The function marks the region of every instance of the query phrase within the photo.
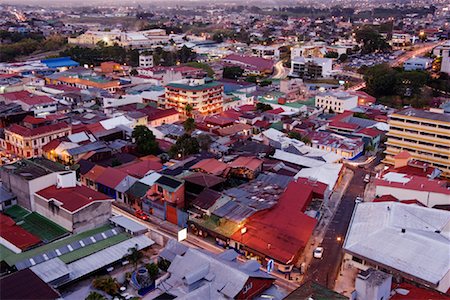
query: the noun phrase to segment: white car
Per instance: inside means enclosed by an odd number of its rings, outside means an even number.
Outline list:
[[[370,181],[370,174],[366,174],[364,178],[364,182],[367,183]]]
[[[323,247],[317,247],[313,252],[313,257],[318,259],[322,259],[323,255],[324,249]]]
[[[357,198],[356,196],[355,203],[359,203],[364,202],[364,199],[362,197],[358,196]]]

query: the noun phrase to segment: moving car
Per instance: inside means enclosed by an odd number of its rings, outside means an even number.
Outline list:
[[[313,252],[313,257],[318,259],[322,259],[323,255],[324,249],[323,247],[317,247]]]
[[[148,220],[149,218],[147,214],[145,214],[142,210],[138,210],[135,212],[135,216],[143,220]]]

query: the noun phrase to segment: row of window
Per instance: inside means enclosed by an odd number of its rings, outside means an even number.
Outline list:
[[[391,116],[390,118],[392,121],[396,121],[401,122],[408,124],[413,124],[421,126],[425,126],[430,127],[443,129],[448,130],[450,130],[450,126],[434,123],[427,122],[423,121],[418,121],[407,119],[400,118]]]

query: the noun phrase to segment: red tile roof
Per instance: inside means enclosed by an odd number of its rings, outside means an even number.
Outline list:
[[[270,124],[268,121],[264,120],[260,121],[262,120],[260,120],[256,121],[253,125],[255,127],[263,128],[267,128],[271,125]]]
[[[42,149],[43,152],[48,152],[57,148],[61,143],[62,142],[58,139],[53,139],[55,140],[52,140],[48,143],[43,146]]]
[[[41,240],[21,227],[15,224],[14,220],[9,217],[5,215],[0,213],[0,236],[21,250],[25,250],[35,245],[40,244]]]
[[[273,109],[265,111],[265,113],[274,114],[279,114],[284,112],[284,109],[282,108],[275,108],[277,109]]]
[[[143,161],[138,161],[132,162],[118,167],[116,168],[120,170],[127,173],[129,175],[134,176],[139,178],[143,178],[148,172],[153,170],[157,171],[161,170],[163,165],[158,161],[150,160],[145,160]]]
[[[447,180],[435,180],[437,179],[432,180],[426,177],[418,176],[406,176],[410,179],[409,182],[401,183],[403,182],[397,182],[389,181],[381,179],[375,179],[375,186],[384,186],[414,191],[421,191],[432,192],[442,194],[450,195],[450,190],[447,186]]]
[[[450,299],[450,295],[440,293],[437,291],[425,288],[420,287],[407,283],[402,283],[399,285],[392,284],[392,289],[394,290],[398,288],[403,289],[409,291],[407,295],[403,295],[396,293],[390,297],[391,300],[420,300],[418,299],[427,300],[441,300]]]
[[[219,176],[223,174],[223,172],[229,167],[226,163],[219,161],[213,158],[208,158],[210,159],[205,159],[200,161],[191,167],[191,170],[200,170],[202,171],[210,174]]]
[[[94,182],[96,182],[98,177],[103,174],[106,170],[106,168],[102,166],[98,165],[96,165],[85,174],[84,173],[84,177]]]
[[[355,130],[360,127],[356,124],[339,121],[332,121],[329,125],[329,127],[339,128],[346,129]]]
[[[262,166],[263,162],[263,161],[255,157],[246,157],[243,156],[239,157],[235,160],[228,164],[232,168],[246,168],[250,170],[255,171]]]
[[[223,58],[224,61],[229,61],[233,63],[244,64],[252,67],[260,71],[272,70],[274,63],[272,60],[258,57],[250,56],[243,56],[235,54],[231,54]]]
[[[25,137],[30,137],[53,133],[61,130],[68,129],[72,126],[64,122],[59,122],[61,123],[58,123],[42,126],[35,128],[31,129],[17,124],[13,124],[8,128],[5,130]]]
[[[127,175],[123,170],[116,169],[109,167],[97,178],[96,182],[110,188],[115,189],[117,186]]]
[[[81,88],[76,87],[62,84],[47,84],[49,85],[45,85],[45,87],[53,89],[60,90],[66,92],[76,92],[81,91]]]
[[[4,93],[1,96],[10,101],[17,101],[22,102],[28,105],[33,106],[31,105],[44,104],[55,103],[56,101],[51,98],[47,96],[45,96],[33,94],[27,91],[21,91],[17,92]]]
[[[383,132],[375,128],[363,128],[356,133],[361,134],[362,134],[369,137],[374,138],[378,136],[383,134]]]
[[[33,116],[27,115],[23,120],[24,123],[28,123],[33,125],[37,125],[43,123],[45,123],[47,121],[46,118],[37,118]]]
[[[402,151],[396,155],[395,154],[394,159],[407,159],[411,157],[411,156],[408,151],[404,150],[405,151]]]
[[[291,263],[293,258],[306,246],[316,225],[317,220],[306,215],[302,212],[312,198],[313,190],[311,187],[299,183],[291,182],[284,193],[280,197],[277,204],[271,209],[258,212],[248,219],[245,225],[247,232],[241,235],[240,229],[232,235],[232,239],[239,241],[248,247],[275,259],[280,262],[285,263]]]
[[[64,188],[58,188],[55,186],[51,186],[35,193],[48,200],[53,199],[61,203],[61,207],[72,213],[96,201],[114,201],[104,194],[88,188],[84,186],[79,186]]]

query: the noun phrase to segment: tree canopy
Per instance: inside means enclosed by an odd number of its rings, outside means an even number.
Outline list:
[[[191,137],[189,134],[185,134],[183,135],[177,139],[176,143],[173,145],[169,151],[169,154],[173,157],[179,156],[184,157],[188,155],[199,153],[200,147],[198,142],[196,138]]]
[[[135,141],[137,147],[137,151],[142,155],[157,154],[159,150],[159,147],[155,137],[152,131],[150,131],[147,127],[142,125],[137,125],[134,129],[132,133],[132,137],[136,140]]]

